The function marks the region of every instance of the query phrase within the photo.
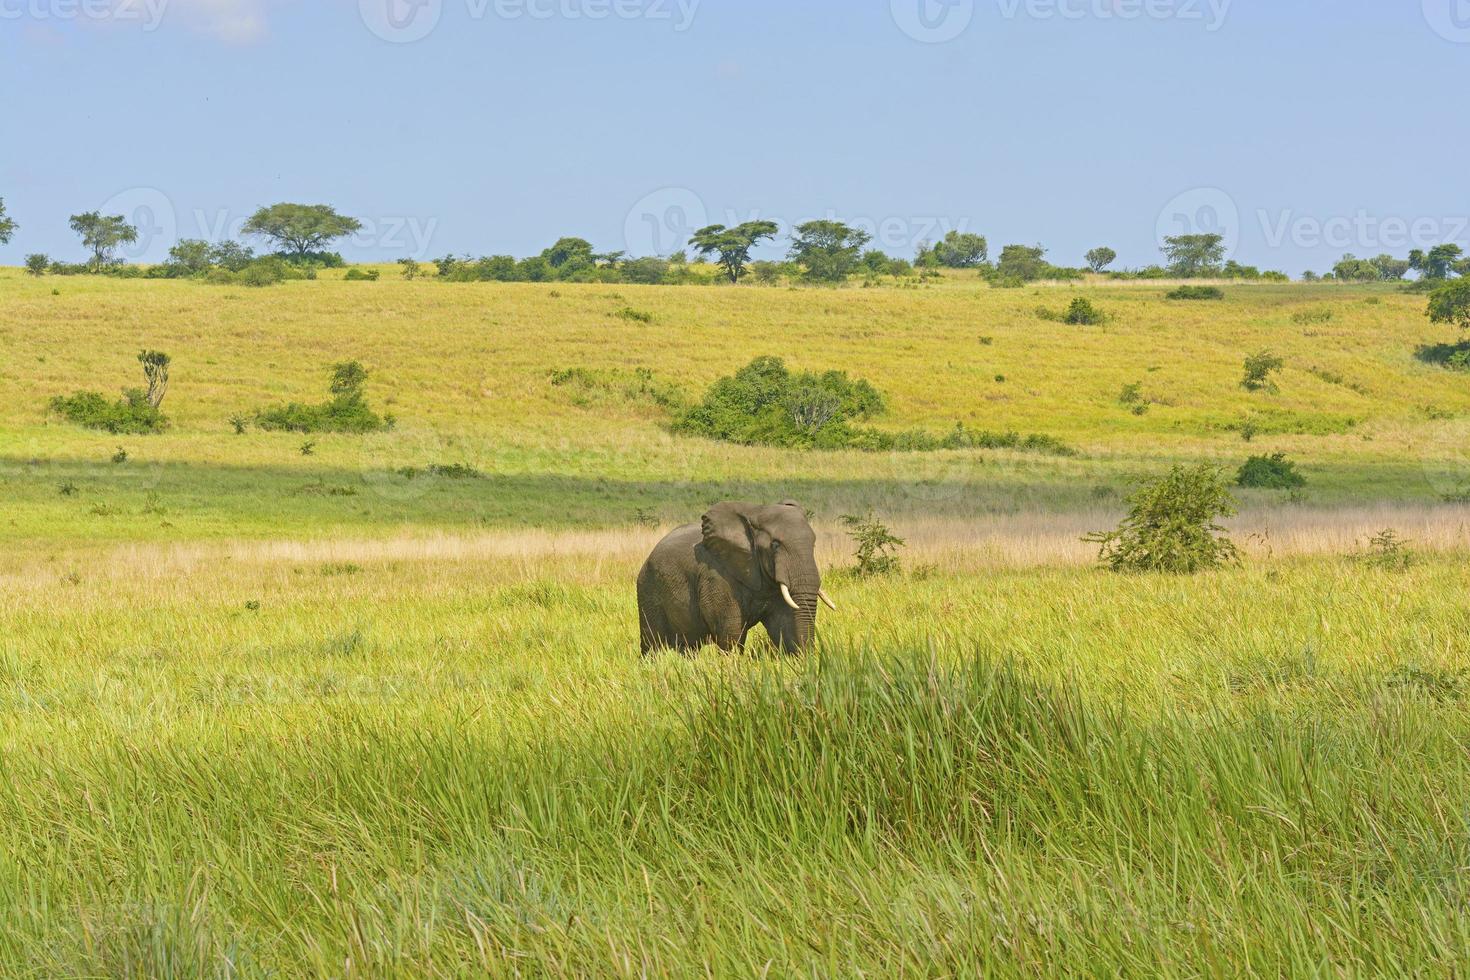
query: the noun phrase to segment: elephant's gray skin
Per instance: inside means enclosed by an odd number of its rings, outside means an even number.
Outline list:
[[[800,506],[790,502],[768,506],[726,502],[714,506],[699,523],[677,528],[656,547],[639,574],[637,586],[643,654],[660,650],[691,651],[711,642],[727,652],[742,649],[750,629],[762,623],[773,642],[786,653],[809,650],[815,638],[818,601],[831,602],[822,590],[821,577],[814,555],[816,536]]]

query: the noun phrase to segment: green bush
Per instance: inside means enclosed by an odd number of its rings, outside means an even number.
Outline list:
[[[890,432],[851,424],[880,415],[887,409],[882,394],[867,382],[838,371],[791,373],[778,357],[758,357],[734,375],[714,382],[700,403],[682,412],[672,424],[675,432],[749,445],[769,445],[789,448],[850,449],[875,452],[975,449],[1010,449],[1068,456],[1074,452],[1052,436],[970,430],[960,424],[942,437],[918,430]]]
[[[1116,531],[1091,534],[1083,540],[1101,545],[1100,563],[1114,571],[1188,574],[1240,561],[1238,551],[1216,519],[1234,515],[1237,508],[1218,468],[1203,463],[1194,467],[1177,466],[1165,477],[1142,487],[1129,498],[1130,512]]]
[[[1222,300],[1225,294],[1220,288],[1213,286],[1181,286],[1166,294],[1165,299],[1185,301]]]
[[[105,431],[114,434],[149,434],[165,431],[169,422],[158,408],[150,403],[145,392],[139,389],[128,389],[121,400],[110,401],[96,392],[78,392],[70,396],[57,396],[50,401],[51,410],[69,421],[87,428]]]
[[[1253,392],[1262,391],[1273,393],[1278,390],[1271,376],[1284,367],[1284,361],[1269,350],[1262,350],[1247,357],[1244,363],[1244,372],[1240,387]]]
[[[380,416],[365,403],[363,389],[368,373],[357,361],[338,363],[333,369],[330,389],[333,396],[329,401],[315,405],[294,403],[257,412],[255,422],[262,430],[307,433],[327,432],[359,434],[392,429],[394,422],[392,416]]]
[[[1071,325],[1097,325],[1106,322],[1107,316],[1086,298],[1077,297],[1072,302],[1063,317],[1064,322]]]
[[[830,371],[820,375],[809,372],[790,373],[780,358],[760,356],[733,376],[716,380],[701,403],[689,409],[675,424],[675,431],[738,443],[799,447],[841,448],[852,442],[853,434],[848,423],[880,414],[886,409],[882,396],[866,381],[849,379],[844,372]]]
[[[1295,463],[1289,461],[1282,452],[1270,455],[1251,456],[1238,472],[1235,485],[1245,488],[1276,489],[1290,490],[1304,487],[1307,482],[1305,477],[1297,471]]]
[[[905,546],[905,542],[893,534],[885,524],[874,517],[871,512],[866,516],[843,515],[841,520],[857,547],[855,555],[857,561],[856,574],[861,577],[897,574],[901,567],[900,560],[895,552]]]
[[[362,281],[375,282],[379,280],[380,276],[380,272],[376,269],[368,270],[364,270],[354,267],[348,270],[344,277],[344,281]]]

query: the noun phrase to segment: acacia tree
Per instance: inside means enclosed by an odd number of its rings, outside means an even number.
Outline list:
[[[114,253],[119,246],[136,242],[139,233],[122,215],[104,216],[96,211],[70,216],[70,228],[81,237],[84,245],[92,254],[90,265],[94,270],[98,270],[112,262]]]
[[[312,253],[322,251],[326,245],[335,240],[360,231],[363,225],[357,219],[340,214],[331,206],[282,203],[259,209],[242,228],[242,233],[270,239],[279,249],[298,261],[303,260]]]
[[[950,268],[973,268],[985,262],[988,257],[988,243],[985,237],[980,235],[951,229],[939,243],[933,246],[932,253],[939,265]]]
[[[1431,295],[1428,311],[1431,323],[1452,323],[1462,329],[1470,329],[1470,279],[1461,278],[1436,290]]]
[[[1195,278],[1219,273],[1224,260],[1225,249],[1224,238],[1218,233],[1165,237],[1162,251],[1168,260],[1170,273],[1179,278]]]
[[[798,225],[788,259],[803,266],[807,279],[822,282],[840,282],[859,267],[863,249],[872,237],[866,232],[834,220],[817,220]]]
[[[771,221],[752,221],[730,228],[718,224],[705,227],[695,232],[689,243],[701,257],[718,256],[716,263],[729,278],[732,284],[738,283],[745,274],[752,249],[762,241],[774,238],[779,230],[778,225]]]
[[[1457,260],[1464,254],[1460,246],[1450,243],[1432,247],[1427,253],[1422,250],[1416,249],[1411,252],[1409,258],[1410,268],[1420,273],[1424,279],[1436,281],[1447,279],[1455,269]]]
[[[1117,259],[1117,253],[1113,249],[1106,247],[1098,247],[1087,252],[1085,258],[1090,270],[1095,273],[1101,273]]]
[[[6,212],[3,199],[0,199],[0,245],[9,244],[15,232],[18,228],[17,224]]]

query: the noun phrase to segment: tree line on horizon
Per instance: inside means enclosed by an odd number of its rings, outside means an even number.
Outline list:
[[[644,284],[781,283],[837,284],[859,277],[868,285],[886,278],[921,281],[947,270],[970,270],[997,288],[1012,288],[1039,281],[1075,281],[1089,273],[1116,279],[1214,279],[1287,282],[1288,275],[1227,260],[1224,237],[1216,233],[1167,237],[1162,247],[1164,262],[1137,269],[1113,270],[1118,253],[1105,245],[1087,251],[1082,267],[1053,265],[1042,245],[1007,244],[993,260],[985,236],[952,229],[940,241],[920,243],[913,258],[891,255],[872,247],[869,232],[829,218],[795,226],[784,261],[754,260],[751,253],[781,234],[776,222],[759,220],[728,227],[717,223],[693,232],[686,247],[666,256],[632,257],[623,252],[600,252],[585,238],[566,236],[534,257],[446,255],[431,262],[439,279],[451,282],[588,282]],[[361,222],[327,205],[280,203],[257,210],[242,227],[242,234],[269,242],[274,250],[264,254],[233,240],[216,243],[186,238],[172,246],[167,261],[149,266],[130,265],[117,258],[118,249],[137,241],[138,231],[124,216],[87,212],[71,216],[70,225],[89,254],[83,263],[66,263],[38,253],[25,256],[25,268],[33,275],[105,274],[125,277],[190,278],[247,285],[266,285],[290,279],[315,278],[317,270],[347,265],[331,244],[362,229]],[[1327,274],[1303,273],[1303,282],[1404,282],[1413,271],[1427,284],[1470,275],[1470,261],[1459,246],[1446,243],[1401,259],[1385,254],[1369,260],[1347,255]],[[0,201],[0,244],[9,244],[18,228]],[[398,261],[407,280],[427,275],[425,264],[407,257]],[[691,265],[690,252],[714,272],[714,276]],[[378,274],[350,270],[349,278],[374,279]]]

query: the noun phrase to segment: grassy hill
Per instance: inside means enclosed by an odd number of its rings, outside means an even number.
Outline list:
[[[994,290],[957,276],[925,288],[817,289],[481,285],[325,279],[256,290],[180,282],[45,278],[0,273],[0,870],[0,974],[7,976],[876,976],[1453,974],[1470,948],[1463,813],[1470,788],[1466,505],[1442,500],[1467,484],[1468,377],[1415,357],[1419,348],[1459,339],[1425,321],[1424,300],[1385,287],[1227,286],[1223,303],[1172,303],[1158,283]],[[638,657],[632,582],[640,562],[666,529],[727,498],[800,499],[815,511],[827,588],[839,602],[812,657]],[[767,353],[803,370],[845,369],[887,395],[881,428],[1013,430],[1055,436],[1077,452],[801,452],[673,436],[667,407]],[[1243,491],[1243,565],[1184,578],[1105,574],[1080,536],[1115,522],[1130,482],[1186,459],[1228,465],[1262,452],[1289,452],[1311,481],[1302,495]],[[230,417],[326,397],[329,365],[350,358],[368,365],[367,401],[398,418],[393,431],[361,436],[235,431]],[[122,437],[80,429],[47,412],[52,396],[138,385],[143,347],[173,355],[166,434]],[[900,574],[859,577],[836,517],[870,508],[908,539]],[[1268,347],[1285,360],[1276,394],[1240,388],[1243,358]],[[1081,294],[1110,314],[1106,325],[1072,327],[1047,318]],[[1406,535],[1405,552],[1373,561],[1364,539],[1387,526]]]
[[[1309,499],[1327,506],[1374,500],[1434,501],[1470,479],[1460,449],[1470,398],[1465,376],[1415,357],[1421,348],[1458,339],[1423,317],[1424,299],[1385,287],[1235,286],[1223,302],[1166,301],[1167,285],[1114,284],[998,290],[958,275],[924,288],[828,289],[653,287],[403,282],[389,269],[381,282],[344,282],[337,277],[254,290],[189,282],[30,277],[5,269],[0,272],[0,339],[10,356],[0,370],[0,467],[16,513],[0,535],[110,539],[148,537],[152,529],[104,515],[137,513],[152,494],[169,502],[173,537],[367,531],[404,524],[440,528],[625,524],[640,512],[677,520],[721,495],[800,496],[824,514],[871,507],[896,513],[968,516],[1012,509],[1073,510],[1115,497],[1129,482],[1174,460],[1212,459],[1234,467],[1252,452],[1288,452],[1310,475]],[[1056,436],[1081,454],[1067,461],[1001,451],[808,454],[670,436],[667,413],[642,387],[695,400],[712,381],[767,353],[783,357],[793,369],[843,370],[876,384],[890,404],[878,427],[946,432],[955,427]],[[330,364],[350,358],[369,366],[368,399],[399,419],[395,432],[369,436],[234,435],[229,418],[282,402],[321,400]],[[174,355],[173,384],[164,407],[174,424],[166,435],[119,438],[75,428],[47,412],[49,398],[84,388],[111,394],[141,381],[134,354],[145,345]],[[1284,358],[1278,393],[1250,393],[1239,386],[1245,356],[1264,348]],[[1090,297],[1110,318],[1102,326],[1068,326],[1037,314],[1062,311],[1075,294]],[[471,466],[483,480],[403,479],[398,470]],[[1135,385],[1144,414],[1119,401],[1124,385]],[[587,372],[558,386],[551,376],[570,367]],[[108,462],[121,446],[129,462]]]

